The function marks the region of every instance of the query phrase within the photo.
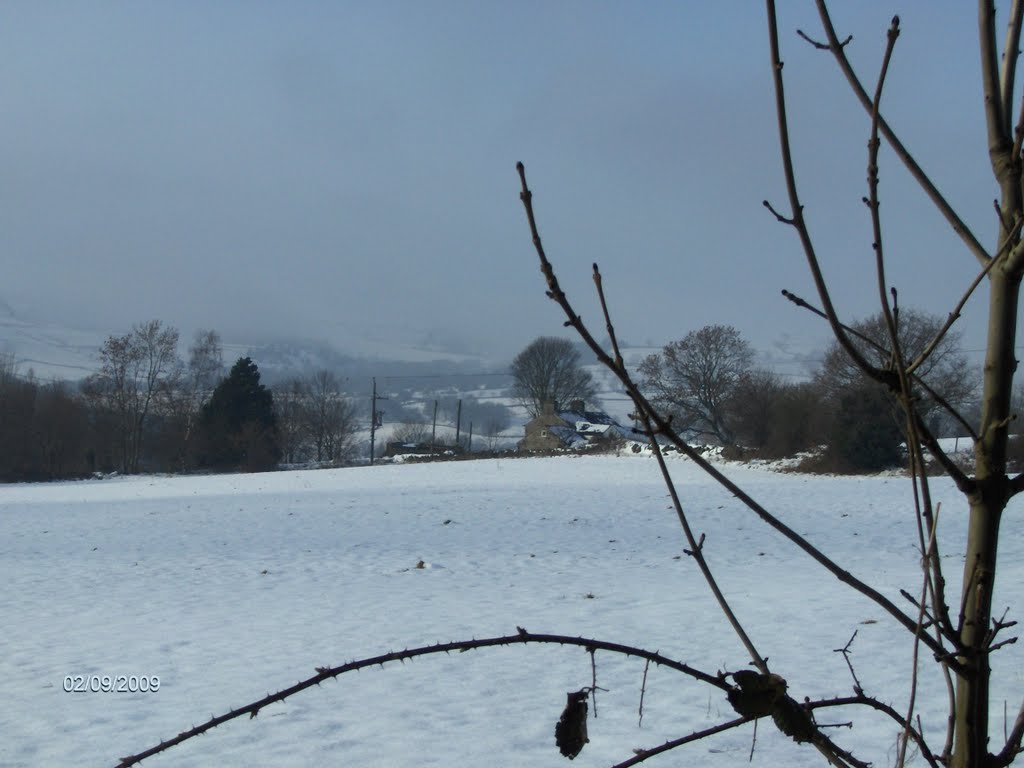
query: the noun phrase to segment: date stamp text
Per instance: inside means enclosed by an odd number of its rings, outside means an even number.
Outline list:
[[[156,676],[118,675],[66,675],[63,679],[63,690],[68,693],[136,693],[157,692],[160,687],[160,678]]]

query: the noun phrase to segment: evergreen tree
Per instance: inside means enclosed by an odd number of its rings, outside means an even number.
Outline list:
[[[898,467],[903,463],[901,444],[903,437],[890,395],[882,388],[870,382],[848,388],[839,398],[839,409],[834,420],[828,440],[827,458],[835,469],[840,471],[871,472]]]
[[[237,468],[253,471],[272,469],[280,459],[275,411],[272,392],[260,383],[260,375],[257,365],[247,356],[235,362],[228,376],[217,385],[210,399],[202,408],[200,422],[205,450],[202,464],[220,469]]]

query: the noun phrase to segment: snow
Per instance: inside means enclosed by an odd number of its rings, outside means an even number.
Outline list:
[[[741,669],[749,660],[712,600],[691,559],[652,458],[643,455],[510,459],[201,477],[143,477],[0,487],[0,691],[0,766],[108,765],[214,716],[314,675],[314,668],[440,641],[529,632],[580,635],[645,647],[712,673]],[[146,766],[249,765],[477,766],[483,763],[565,766],[554,743],[554,728],[569,692],[591,684],[590,656],[580,648],[531,645],[437,656],[352,673],[264,709],[256,720],[238,719],[142,763]],[[798,700],[850,694],[852,681],[839,649],[857,632],[851,660],[867,693],[904,711],[911,668],[911,636],[870,601],[849,591],[680,457],[670,464],[695,531],[706,533],[705,554],[752,639]],[[909,482],[899,477],[813,477],[728,465],[729,474],[785,522],[901,606],[900,587],[917,594],[921,582]],[[642,728],[636,726],[643,662],[597,652],[597,717],[589,720],[590,740],[574,764],[604,767],[628,758],[636,747],[650,747],[735,716],[721,692],[671,671],[652,667],[648,676]],[[833,710],[819,720],[857,723],[831,732],[837,741],[878,766],[892,765],[897,728],[870,712]],[[753,728],[746,726],[652,759],[651,765],[747,766]],[[958,596],[965,506],[950,482],[935,480],[931,491],[941,507],[942,551],[950,595]],[[754,765],[822,765],[817,751],[788,742],[768,722],[758,731]],[[1024,675],[1020,649],[1011,645],[996,653],[992,711],[1017,710]],[[65,676],[159,676],[159,691],[146,693],[65,693]],[[944,687],[925,654],[917,710],[932,741],[942,746]],[[1024,572],[1024,536],[1004,534],[997,607],[1017,596]],[[1020,506],[1015,500],[1004,519],[1008,530],[1019,526]]]

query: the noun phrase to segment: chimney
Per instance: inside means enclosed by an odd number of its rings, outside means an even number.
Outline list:
[[[569,410],[575,413],[580,414],[585,414],[585,405],[584,400],[580,399],[575,399],[569,402]]]

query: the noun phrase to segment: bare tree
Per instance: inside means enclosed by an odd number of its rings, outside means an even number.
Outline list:
[[[900,351],[904,359],[913,360],[921,356],[937,337],[938,342],[916,370],[914,391],[918,413],[925,418],[937,410],[964,407],[977,391],[977,380],[971,373],[969,361],[960,346],[960,335],[953,331],[941,334],[946,318],[911,308],[901,308],[893,314]],[[856,364],[837,341],[833,340],[815,377],[824,394],[836,401],[844,391],[861,386],[870,379]],[[849,324],[849,340],[862,356],[878,368],[890,367],[895,356],[885,315],[879,312],[867,319]]]
[[[484,419],[481,426],[481,434],[486,438],[488,450],[493,451],[497,448],[501,434],[510,427],[510,419],[507,413],[503,415],[496,415],[490,416]]]
[[[307,460],[309,456],[306,423],[306,408],[307,390],[304,380],[293,378],[274,387],[274,401],[277,415],[278,437],[283,463],[292,464]]]
[[[648,356],[639,367],[643,388],[650,393],[651,400],[664,412],[673,416],[678,432],[690,432],[699,437],[715,439],[725,446],[734,446],[736,437],[736,417],[733,407],[739,387],[752,372],[754,353],[749,344],[733,326],[708,325],[666,345],[661,353]]]
[[[217,331],[202,329],[195,332],[192,343],[189,348],[189,357],[177,380],[177,386],[172,395],[172,408],[177,436],[177,462],[179,466],[186,465],[192,460],[195,449],[196,428],[202,406],[209,398],[225,371],[221,339]]]
[[[177,355],[178,331],[172,327],[165,327],[158,319],[135,325],[129,334],[108,337],[99,351],[100,371],[89,378],[87,391],[97,405],[109,411],[116,420],[119,463],[123,472],[134,473],[139,471],[143,440],[147,420],[158,399],[168,398],[176,388],[181,366]]]
[[[549,402],[560,408],[575,399],[586,400],[592,398],[596,392],[591,374],[582,367],[579,352],[570,340],[556,337],[538,337],[519,353],[513,360],[510,370],[514,380],[513,394],[532,416],[538,415]]]
[[[305,396],[304,408],[307,433],[314,448],[316,461],[336,461],[348,457],[355,450],[356,421],[354,404],[341,392],[341,382],[335,373],[322,369],[310,377],[305,384]]]
[[[424,445],[429,445],[431,442],[431,425],[421,419],[412,421],[404,422],[397,426],[392,432],[391,437],[391,441],[407,444]],[[433,439],[437,440],[436,433]]]

